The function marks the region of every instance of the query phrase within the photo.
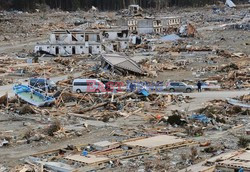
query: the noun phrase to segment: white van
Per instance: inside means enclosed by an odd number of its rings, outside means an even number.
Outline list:
[[[73,87],[72,91],[75,92],[79,93],[86,92],[94,92],[98,93],[107,91],[105,89],[105,85],[100,81],[96,79],[75,79],[73,82]]]

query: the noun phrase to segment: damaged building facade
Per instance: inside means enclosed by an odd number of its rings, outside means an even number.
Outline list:
[[[179,28],[181,24],[181,17],[165,17],[161,18],[147,18],[141,19],[131,18],[126,21],[128,29],[131,32],[136,32],[139,34],[143,34],[162,33],[166,33],[169,29],[174,28]],[[118,23],[122,25],[121,22],[123,21],[118,21]]]
[[[129,31],[125,29],[111,28],[112,29],[105,29],[101,30],[102,35],[103,49],[106,52],[111,52],[116,51],[114,52],[119,52],[125,49],[129,48]]]
[[[61,30],[53,31],[50,36],[49,41],[44,43],[37,43],[34,50],[35,53],[42,53],[54,55],[68,56],[76,54],[99,54],[103,51],[120,51],[124,49],[128,48],[128,31],[119,29],[104,29],[100,30]]]

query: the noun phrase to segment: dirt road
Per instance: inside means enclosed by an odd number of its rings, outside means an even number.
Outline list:
[[[41,42],[47,39],[44,37],[40,37],[42,38],[36,38],[30,39],[20,42],[14,42],[2,44],[0,44],[0,53],[9,53],[13,51],[14,52],[16,52],[25,48],[33,49],[33,48],[36,44],[37,42]]]
[[[219,99],[224,100],[227,98],[231,98],[244,95],[245,94],[249,94],[250,92],[249,90],[232,90],[228,91],[209,91],[198,93],[199,92],[189,93],[184,93],[184,95],[194,98],[190,103],[182,104],[181,107],[174,105],[173,105],[169,107],[168,108],[169,111],[178,109],[179,110],[183,110],[192,111],[200,108],[204,106],[202,105],[207,102],[215,99]]]

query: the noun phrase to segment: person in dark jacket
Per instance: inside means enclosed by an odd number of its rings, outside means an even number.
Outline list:
[[[198,90],[198,92],[201,92],[201,86],[202,84],[199,80],[197,84]]]

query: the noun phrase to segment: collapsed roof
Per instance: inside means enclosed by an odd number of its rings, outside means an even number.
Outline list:
[[[142,74],[144,73],[143,71],[137,63],[130,58],[125,56],[123,56],[116,54],[104,54],[106,55],[102,55],[102,61],[103,67],[108,68],[109,66],[113,70],[112,72],[116,71],[116,72],[120,73],[129,72],[133,72],[138,74]],[[107,63],[108,65],[108,66],[106,65]]]

